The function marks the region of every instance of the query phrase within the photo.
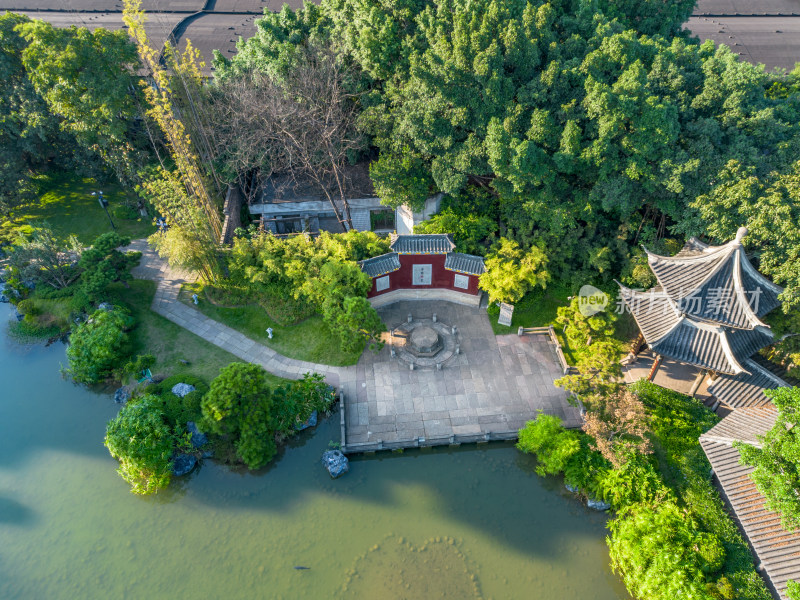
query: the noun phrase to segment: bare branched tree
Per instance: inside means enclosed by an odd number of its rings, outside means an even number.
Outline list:
[[[596,399],[592,407],[585,417],[584,432],[594,438],[594,447],[617,468],[627,460],[630,453],[645,454],[653,452],[648,435],[647,416],[644,405],[636,395],[625,387],[620,387],[617,391],[600,400]]]
[[[216,142],[221,146],[229,173],[236,176],[251,202],[263,182],[273,175],[285,175],[295,182],[310,181],[330,203],[343,230],[352,229],[352,223],[347,197],[348,181],[343,169],[351,155],[366,148],[366,138],[356,125],[361,103],[359,94],[348,91],[346,83],[352,74],[352,67],[344,67],[328,47],[311,46],[283,80],[275,81],[262,74],[254,73],[228,79],[219,85],[209,97],[208,109],[214,117],[207,120],[214,124]],[[248,185],[254,173],[259,185]]]

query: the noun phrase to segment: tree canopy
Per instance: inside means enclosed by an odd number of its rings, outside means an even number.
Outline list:
[[[797,426],[800,422],[800,388],[791,388],[785,387],[765,392],[778,409],[776,421],[772,429],[760,439],[760,447],[743,443],[736,444],[741,456],[742,463],[753,466],[754,470],[750,476],[767,500],[767,507],[781,515],[783,526],[790,531],[800,527],[800,433]]]
[[[669,232],[717,236],[700,200],[722,182],[732,160],[768,186],[777,181],[774,193],[764,194],[758,210],[765,222],[779,215],[794,218],[792,166],[800,157],[800,102],[794,79],[765,73],[763,68],[742,61],[726,47],[698,43],[680,29],[694,4],[687,0],[669,3],[561,0],[525,2],[450,0],[431,1],[323,0],[320,5],[268,15],[258,22],[258,35],[239,44],[239,53],[229,60],[218,57],[215,63],[220,79],[256,73],[279,79],[308,45],[329,45],[353,75],[347,84],[358,90],[359,123],[379,152],[370,172],[377,192],[390,204],[408,203],[416,207],[434,190],[459,198],[465,190],[486,189],[497,201],[495,210],[473,211],[497,219],[501,234],[527,250],[535,245],[544,250],[554,276],[575,271],[612,277],[640,259],[629,242],[651,244]],[[761,253],[764,271],[788,287],[783,300],[795,303],[798,241],[792,232],[768,234],[754,234],[752,246]],[[759,230],[759,216],[738,197],[726,208],[732,220]]]
[[[96,300],[111,283],[119,281],[126,282],[132,280],[131,269],[138,264],[141,257],[141,252],[121,252],[117,248],[129,245],[130,239],[119,235],[115,232],[108,232],[97,237],[90,248],[85,250],[81,255],[78,266],[82,271],[81,276],[82,288],[90,300]]]
[[[86,322],[79,324],[72,332],[69,345],[66,352],[69,363],[68,373],[75,381],[83,383],[97,383],[108,377],[116,369],[121,368],[130,354],[130,342],[127,332],[132,326],[134,322],[132,318],[120,309],[112,310],[96,310]]]
[[[168,486],[171,478],[172,458],[175,442],[175,436],[163,419],[163,415],[159,409],[159,399],[151,395],[145,395],[126,404],[115,418],[108,423],[104,442],[112,457],[119,461],[118,473],[132,486],[131,492],[148,496]]]
[[[222,369],[219,374],[211,383],[208,393],[204,396],[201,406],[203,417],[202,428],[219,435],[225,436],[233,442],[238,456],[250,469],[257,469],[267,464],[274,456],[277,451],[274,435],[275,430],[272,420],[273,395],[267,379],[267,373],[260,365],[240,363],[232,363]]]

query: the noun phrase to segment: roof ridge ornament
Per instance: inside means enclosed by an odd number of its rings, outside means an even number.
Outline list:
[[[743,226],[737,230],[736,236],[734,240],[734,243],[741,245],[744,238],[748,235],[749,231],[747,227]]]

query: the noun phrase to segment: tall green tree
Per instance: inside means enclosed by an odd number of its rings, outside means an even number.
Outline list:
[[[260,365],[240,363],[233,363],[221,369],[220,374],[211,382],[209,390],[202,400],[203,429],[225,437],[234,444],[238,457],[251,469],[257,469],[267,464],[274,456],[277,451],[275,440],[275,427],[272,416],[273,394],[268,382],[266,371]]]
[[[31,179],[32,169],[54,152],[49,146],[58,127],[57,119],[49,113],[48,107],[31,82],[22,60],[22,54],[28,43],[20,34],[19,27],[31,21],[28,17],[12,13],[0,14],[0,214],[7,214],[11,208],[32,200],[35,195],[35,187]]]
[[[504,302],[513,303],[518,301],[529,291],[537,287],[545,288],[551,274],[546,270],[547,258],[544,252],[538,246],[533,246],[526,251],[522,250],[516,241],[501,237],[486,256],[486,272],[479,277],[479,287],[488,293],[490,302]]]
[[[742,443],[735,444],[740,453],[742,463],[753,466],[754,470],[750,476],[767,500],[767,507],[781,515],[783,526],[790,531],[800,527],[800,432],[797,427],[800,422],[800,388],[791,388],[785,387],[765,392],[778,409],[776,421],[772,429],[759,440],[759,446]]]
[[[109,232],[99,236],[93,241],[92,246],[81,254],[78,266],[82,271],[80,276],[82,288],[90,300],[96,300],[105,290],[112,283],[120,281],[126,283],[132,279],[131,269],[138,264],[142,253],[130,251],[123,253],[117,249],[130,244],[130,238],[121,236],[115,232]]]
[[[689,512],[681,508],[673,501],[667,501],[655,506],[640,504],[627,507],[609,525],[612,534],[608,541],[612,567],[621,574],[628,589],[634,597],[652,600],[666,600],[676,598],[695,598],[701,600],[712,600],[714,596],[706,583],[706,575],[715,573],[723,567],[726,555],[723,545],[715,535],[703,532]]]
[[[18,25],[18,31],[28,43],[22,53],[22,62],[35,89],[46,101],[51,113],[60,117],[60,126],[72,134],[82,146],[100,155],[122,181],[132,181],[141,160],[136,144],[135,120],[139,113],[136,100],[133,76],[139,65],[136,49],[124,31],[109,31],[99,27],[91,33],[88,29],[73,27],[65,28],[55,27],[45,21],[36,20]]]
[[[80,324],[73,330],[66,353],[70,367],[65,371],[74,381],[82,383],[97,383],[109,377],[117,369],[121,369],[130,355],[130,340],[127,332],[134,324],[134,320],[127,314],[119,309],[112,310],[99,310],[93,313],[87,321]]]
[[[168,486],[171,479],[172,457],[176,440],[174,434],[166,423],[160,410],[160,401],[157,397],[146,395],[125,404],[115,418],[108,423],[104,442],[112,457],[119,461],[118,474],[131,485],[131,491],[136,494],[145,495],[153,494]]]
[[[695,43],[678,29],[692,7],[692,2],[627,2],[564,0],[521,2],[454,0],[323,0],[319,8],[267,17],[259,35],[241,44],[242,51],[224,67],[239,72],[268,73],[285,68],[296,51],[320,39],[330,40],[343,65],[352,65],[369,91],[361,95],[359,122],[380,152],[370,171],[377,191],[388,203],[417,205],[433,190],[455,194],[472,186],[481,186],[497,198],[499,230],[526,250],[535,245],[546,250],[551,272],[562,275],[576,270],[609,276],[623,269],[632,270],[630,244],[653,243],[686,222],[702,233],[702,221],[692,201],[712,190],[729,160],[736,160],[760,179],[774,172],[787,173],[800,148],[800,108],[789,77],[782,89],[767,93],[780,78],[743,61],[726,47]]]

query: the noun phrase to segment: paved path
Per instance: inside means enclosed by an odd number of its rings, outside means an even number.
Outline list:
[[[187,281],[193,281],[194,277],[188,273],[175,271],[147,244],[146,240],[135,240],[127,249],[142,252],[141,264],[132,271],[134,278],[157,281],[158,285],[152,306],[152,310],[211,343],[246,361],[261,365],[272,374],[289,379],[299,379],[307,372],[314,372],[322,374],[330,384],[338,387],[342,380],[355,380],[356,367],[336,367],[288,358],[265,346],[250,339],[241,333],[223,324],[209,318],[197,310],[181,302],[178,297],[182,284]]]
[[[351,451],[365,451],[385,448],[443,444],[493,439],[513,439],[525,422],[534,418],[538,411],[559,416],[567,427],[579,427],[582,420],[578,409],[569,405],[566,392],[555,387],[552,382],[561,373],[548,336],[494,336],[485,310],[439,301],[399,302],[378,310],[382,318],[389,326],[399,325],[410,312],[418,318],[429,318],[435,310],[443,322],[457,326],[461,334],[461,354],[441,371],[409,370],[407,366],[391,356],[389,346],[377,353],[365,351],[355,366],[335,367],[288,358],[225,325],[207,317],[178,298],[182,282],[194,280],[190,274],[175,272],[142,240],[136,240],[128,249],[142,251],[142,263],[132,271],[135,278],[157,281],[158,285],[152,306],[152,310],[243,360],[261,365],[269,372],[288,379],[299,379],[306,372],[321,373],[328,383],[340,389],[344,398],[343,443]]]

